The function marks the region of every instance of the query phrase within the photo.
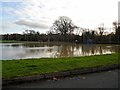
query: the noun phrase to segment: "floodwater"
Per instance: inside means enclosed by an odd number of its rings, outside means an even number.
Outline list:
[[[86,45],[82,44],[63,43],[0,43],[0,48],[2,51],[1,53],[0,51],[0,55],[2,55],[2,58],[1,56],[0,60],[9,60],[18,59],[35,58],[49,58],[53,57],[51,58],[64,57],[85,56],[96,55],[105,54],[109,54],[117,52],[118,50],[119,45],[105,44],[90,44]]]

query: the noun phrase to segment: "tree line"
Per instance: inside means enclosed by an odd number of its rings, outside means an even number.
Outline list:
[[[114,34],[113,32],[106,35],[105,33],[104,35],[104,31],[105,29],[104,24],[103,24],[96,29],[98,30],[93,30],[82,28],[82,29],[74,24],[73,23],[71,19],[69,17],[65,16],[61,16],[56,20],[54,21],[53,26],[52,25],[50,29],[47,33],[43,34],[40,34],[40,32],[33,30],[26,30],[22,33],[24,34],[12,33],[14,34],[5,34],[0,36],[2,36],[2,40],[8,40],[25,41],[30,41],[47,42],[68,42],[77,43],[94,44],[120,44],[120,23],[116,22],[113,22],[114,30]],[[81,35],[79,34],[75,34],[75,31],[80,31]]]

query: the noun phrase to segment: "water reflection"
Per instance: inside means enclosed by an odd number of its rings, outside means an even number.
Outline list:
[[[117,45],[112,45],[108,44],[110,45],[105,44],[103,45],[99,44],[95,45],[83,45],[79,44],[63,43],[0,43],[0,48],[2,51],[2,60],[7,60],[16,59],[33,58],[53,57],[65,57],[82,56],[86,56],[100,54],[105,54],[117,52],[119,50],[117,50],[119,46]]]

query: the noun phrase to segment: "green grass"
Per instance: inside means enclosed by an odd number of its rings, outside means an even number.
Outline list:
[[[31,59],[15,60],[3,60],[2,63],[2,77],[6,79],[17,77],[25,76],[29,76],[33,75],[49,73],[62,71],[71,70],[77,69],[88,68],[99,66],[105,66],[114,64],[118,64],[118,54],[112,54],[110,55],[98,55],[94,56],[78,57],[61,58],[47,58],[35,59]]]
[[[0,40],[0,43],[35,43],[33,42],[38,43],[35,41],[22,41],[10,40]]]
[[[0,43],[41,43],[38,41],[23,41],[11,40],[0,40]],[[45,42],[44,41],[44,43],[45,43]]]
[[[15,43],[19,41],[11,40],[0,40],[0,43]]]

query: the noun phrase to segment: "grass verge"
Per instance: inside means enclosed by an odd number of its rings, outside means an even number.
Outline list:
[[[109,55],[99,55],[93,56],[77,57],[60,58],[48,58],[34,59],[30,59],[14,60],[3,60],[2,63],[2,78],[7,79],[18,77],[26,76],[30,76],[40,74],[52,73],[62,71],[64,71],[78,69],[88,68],[101,66],[105,66],[109,65],[118,64],[118,54],[111,54]]]

